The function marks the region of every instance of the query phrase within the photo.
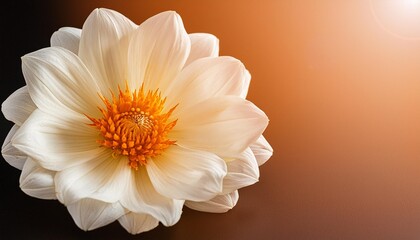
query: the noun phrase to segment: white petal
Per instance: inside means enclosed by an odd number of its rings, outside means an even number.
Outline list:
[[[223,192],[228,193],[237,190],[237,189],[251,185],[257,182],[259,178],[259,170],[257,162],[253,153],[249,147],[244,152],[239,155],[235,160],[231,161],[227,161],[227,166],[228,172],[223,182]]]
[[[89,72],[79,58],[73,53],[63,48],[55,47],[51,47],[42,49],[26,55],[22,57],[22,70],[32,99],[38,108],[48,113],[61,116],[64,114],[77,113],[82,114],[99,113],[96,107],[102,104],[100,99],[97,95],[99,89]]]
[[[54,32],[50,40],[51,46],[63,47],[77,55],[78,54],[80,38],[81,36],[81,29],[70,27],[63,27],[56,31]]]
[[[170,133],[170,138],[175,139],[178,145],[201,150],[213,152],[221,156],[231,157],[236,156],[245,150],[250,144],[255,142],[265,129],[268,123],[268,119],[266,115],[252,103],[239,97],[228,96],[209,99],[182,111],[176,118],[178,118],[178,122]]]
[[[244,80],[242,86],[242,90],[240,94],[240,98],[241,97],[245,99],[248,93],[248,91],[251,79],[251,75],[247,69],[245,72],[245,75],[243,79]]]
[[[6,138],[3,143],[1,151],[2,154],[4,159],[12,166],[20,170],[22,170],[26,160],[27,160],[28,156],[14,147],[11,142],[11,140],[15,134],[19,127],[15,124],[11,129],[6,137]]]
[[[40,166],[34,161],[28,158],[22,170],[20,178],[20,187],[22,191],[31,196],[42,199],[56,199],[56,194],[55,190],[54,181],[55,172],[45,169]]]
[[[113,158],[109,152],[103,152],[103,153],[90,161],[84,163],[64,170],[57,173],[55,179],[57,195],[58,199],[66,205],[71,204],[84,198],[89,198],[111,203],[120,200],[130,180],[131,170],[128,164],[128,160],[124,158]]]
[[[168,198],[158,193],[154,188],[144,167],[140,167],[131,177],[131,183],[124,196],[121,200],[122,205],[132,212],[144,214],[149,214],[161,222],[166,226],[171,226],[178,222],[180,218],[184,201]]]
[[[260,166],[266,162],[272,155],[273,153],[273,149],[264,137],[265,136],[261,135],[256,142],[250,145],[250,147],[253,152],[255,156],[259,166]]]
[[[210,153],[187,149],[174,145],[167,149],[159,156],[154,159],[149,161],[146,168],[155,189],[161,194],[170,198],[197,201],[205,201],[210,199],[221,193],[222,190],[223,178],[226,174],[226,165],[224,161],[214,154]]]
[[[90,160],[105,150],[98,147],[97,138],[97,129],[87,125],[84,119],[64,117],[59,117],[47,114],[37,108],[15,134],[12,141],[14,147],[33,158],[39,164],[44,168],[51,170],[58,171]]]
[[[159,221],[150,215],[146,214],[139,214],[131,212],[124,215],[118,219],[120,223],[129,233],[133,234],[137,234],[151,230],[157,227],[159,223]]]
[[[213,35],[212,34],[204,33],[192,33],[194,34],[189,34],[189,35],[191,42],[191,50],[188,58],[185,64],[185,65],[189,65],[192,62],[200,58],[209,57],[217,57],[219,54],[219,39]]]
[[[110,89],[114,91],[118,90],[118,85],[124,86],[127,78],[126,74],[127,60],[128,36],[137,26],[127,18],[121,14],[112,10],[102,8],[100,9],[95,9],[89,16],[83,25],[79,51],[79,56],[91,72],[95,79],[101,83],[102,94],[107,95]]]
[[[25,87],[20,88],[13,93],[2,103],[2,107],[1,109],[6,119],[13,122],[19,126],[21,126],[23,123],[36,108],[36,106],[33,102],[28,92],[27,86],[23,86]]]
[[[243,64],[237,59],[230,57],[213,57],[209,58],[202,58],[195,61],[186,67],[175,80],[170,85],[164,94],[169,96],[167,100],[167,105],[172,106],[178,104],[177,110],[183,109],[207,99],[214,97],[229,95],[239,96],[242,91],[245,77],[247,72]]]
[[[68,210],[78,227],[86,231],[92,230],[100,227],[104,226],[113,222],[125,214],[125,210],[119,202],[113,203],[108,203],[100,201],[94,199],[90,199],[86,198],[79,201],[73,204],[67,206]]]
[[[188,201],[184,204],[188,207],[195,210],[200,211],[214,213],[222,213],[226,212],[231,209],[236,205],[239,198],[239,196],[238,191],[233,191],[233,192],[226,194],[217,196],[214,198],[208,201],[204,202],[196,202]]]
[[[189,54],[190,50],[190,40],[183,26],[182,20],[178,14],[172,11],[167,11],[156,15],[143,22],[135,32],[130,41],[128,54],[129,66],[129,81],[132,83],[137,83],[137,89],[143,82],[146,89],[158,89],[163,90],[175,77],[182,69]]]

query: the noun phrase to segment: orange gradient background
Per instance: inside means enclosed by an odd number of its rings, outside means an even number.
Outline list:
[[[420,239],[420,39],[420,3],[400,8],[393,4],[404,1],[355,0],[349,1],[326,0],[242,1],[186,1],[83,1],[51,2],[48,9],[36,9],[47,15],[31,32],[42,32],[42,41],[27,52],[49,45],[48,39],[52,32],[62,26],[82,27],[83,22],[94,8],[105,7],[119,11],[137,23],[165,10],[176,10],[181,16],[188,32],[209,32],[220,38],[220,54],[234,56],[242,61],[253,75],[248,98],[267,113],[271,121],[265,133],[275,152],[272,158],[260,168],[261,174],[259,183],[241,190],[238,205],[226,214],[208,214],[185,210],[180,222],[171,228],[159,227],[153,231],[134,237],[138,239]],[[34,236],[60,236],[111,238],[130,237],[116,224],[87,233],[78,230],[64,208],[58,203],[42,203],[43,210],[35,210],[37,214],[48,209],[59,214],[50,215],[48,211],[40,216],[29,218],[40,222],[32,229]],[[2,162],[1,172],[10,172],[6,183],[17,189],[19,172]],[[21,193],[13,193],[21,204],[40,207],[40,202]],[[20,213],[21,221],[13,220],[15,215],[3,207],[3,217],[17,224],[32,213]],[[3,101],[16,87],[2,91]],[[11,123],[1,128],[5,135]],[[23,86],[23,78],[19,75],[18,85]],[[48,227],[56,220],[53,230]]]

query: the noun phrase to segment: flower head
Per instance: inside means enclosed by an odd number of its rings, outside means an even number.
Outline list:
[[[171,226],[179,220],[184,205],[196,210],[212,212],[225,212],[234,206],[238,199],[238,189],[255,183],[259,176],[258,166],[264,163],[272,154],[271,147],[261,134],[269,123],[266,115],[253,104],[245,99],[250,81],[250,75],[241,62],[231,57],[218,57],[218,39],[211,34],[186,34],[180,15],[170,11],[161,13],[137,25],[119,13],[106,9],[96,9],[90,15],[81,29],[61,28],[51,36],[51,46],[26,55],[22,57],[22,68],[27,85],[13,93],[2,105],[2,111],[7,119],[15,123],[3,144],[2,153],[6,161],[21,170],[20,187],[28,195],[44,199],[57,199],[67,207],[76,224],[84,230],[91,230],[118,220],[125,229],[134,234],[154,229],[160,222],[166,226]]]

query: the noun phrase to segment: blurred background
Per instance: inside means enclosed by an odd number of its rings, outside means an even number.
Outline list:
[[[64,206],[55,201],[38,200],[25,195],[18,187],[19,172],[4,161],[0,162],[0,186],[2,191],[0,201],[0,235],[6,239],[80,239],[89,238],[112,239],[355,239],[420,239],[420,0],[358,0],[346,1],[326,0],[314,1],[308,0],[188,1],[149,0],[145,1],[51,1],[19,3],[10,1],[2,7],[1,22],[1,77],[0,97],[1,101],[24,84],[20,66],[20,56],[47,46],[52,32],[63,26],[82,27],[84,21],[94,8],[105,7],[119,11],[138,24],[161,11],[174,10],[180,14],[188,32],[209,32],[220,38],[220,55],[230,55],[242,60],[252,74],[252,80],[248,98],[267,113],[271,121],[265,135],[276,153],[261,169],[261,182],[241,190],[238,205],[227,214],[209,214],[185,210],[179,223],[169,228],[161,226],[150,232],[135,236],[130,235],[117,223],[86,233],[77,228]],[[3,140],[12,124],[0,116],[0,136]]]

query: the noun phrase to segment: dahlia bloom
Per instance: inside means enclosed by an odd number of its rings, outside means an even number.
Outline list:
[[[179,220],[184,205],[195,210],[210,212],[224,212],[234,207],[238,199],[238,189],[255,183],[259,177],[259,168],[272,154],[272,149],[262,134],[268,123],[268,117],[253,104],[245,99],[250,81],[250,75],[241,62],[231,57],[218,57],[218,39],[210,34],[187,34],[179,15],[171,11],[161,13],[137,25],[119,13],[106,9],[96,9],[89,16],[81,29],[71,28],[61,28],[51,36],[51,46],[26,55],[22,57],[22,69],[27,85],[14,92],[2,105],[2,112],[7,119],[15,123],[5,140],[2,149],[2,155],[9,164],[21,170],[20,187],[28,195],[43,199],[57,199],[65,205],[78,227],[84,230],[91,230],[108,224],[116,220],[130,233],[135,234],[154,229],[160,222],[166,226],[171,226]]]

